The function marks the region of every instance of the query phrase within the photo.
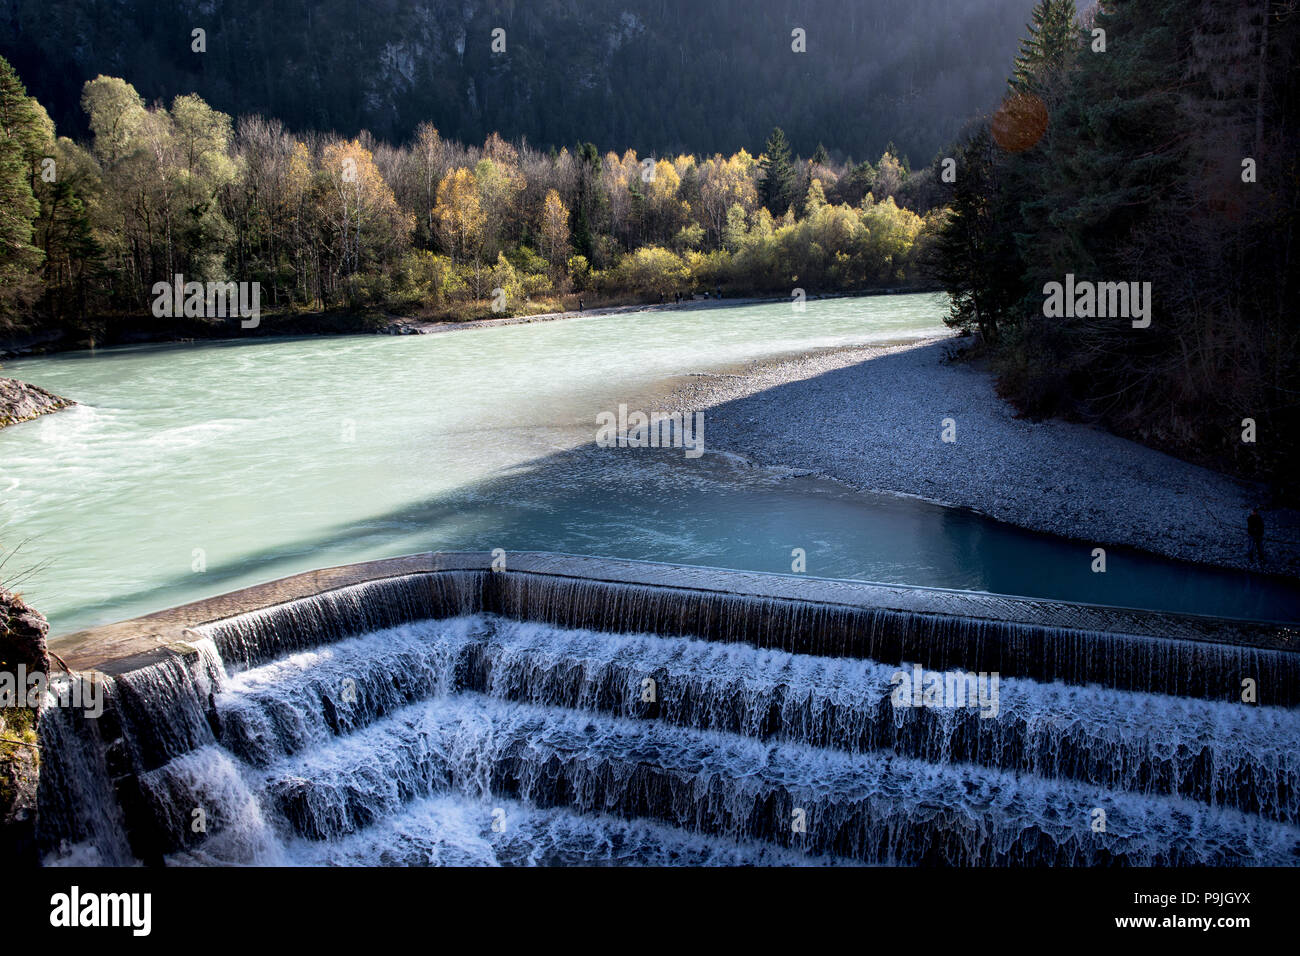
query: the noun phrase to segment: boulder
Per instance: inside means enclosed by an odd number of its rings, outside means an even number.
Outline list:
[[[34,385],[16,380],[0,377],[0,428],[35,418],[41,415],[61,409],[76,403]]]

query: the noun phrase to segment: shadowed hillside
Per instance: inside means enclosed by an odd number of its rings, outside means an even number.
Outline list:
[[[690,0],[608,0],[462,3],[443,0],[409,3],[393,0],[260,3],[255,0],[171,4],[6,0],[0,4],[0,48],[63,131],[82,131],[81,85],[101,73],[126,78],[148,101],[193,91],[224,113],[275,115],[291,129],[334,130],[348,136],[366,128],[383,140],[405,141],[422,121],[433,122],[447,137],[477,143],[494,131],[545,148],[589,140],[602,149],[725,151],[757,147],[775,124],[785,127],[795,148],[810,154],[820,140],[827,148],[874,160],[891,140],[917,162],[927,162],[971,115],[997,96],[1030,0],[916,0],[817,0],[807,3],[743,0],[703,4]],[[191,31],[206,30],[206,53],[193,53]],[[806,30],[806,53],[793,53],[791,31]],[[505,29],[505,53],[492,53],[492,32]]]

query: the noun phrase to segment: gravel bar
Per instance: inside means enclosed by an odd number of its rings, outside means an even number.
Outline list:
[[[992,375],[975,363],[946,361],[959,342],[946,338],[905,345],[828,350],[683,379],[668,399],[676,409],[706,411],[706,447],[735,454],[755,465],[787,468],[835,479],[858,489],[910,495],[952,506],[968,508],[1021,527],[1103,545],[1124,545],[1174,558],[1223,567],[1250,568],[1245,521],[1251,507],[1259,506],[1265,521],[1265,572],[1300,577],[1300,513],[1290,509],[1267,509],[1264,490],[1084,424],[1023,419],[995,393]],[[941,441],[945,418],[954,421],[956,442]]]

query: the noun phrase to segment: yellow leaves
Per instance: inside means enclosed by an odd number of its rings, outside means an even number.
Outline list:
[[[517,167],[519,158],[518,151],[504,140],[498,133],[494,132],[485,141],[483,152],[484,157],[499,166],[508,167]]]
[[[453,257],[472,257],[481,245],[486,217],[480,201],[477,179],[472,171],[463,167],[459,167],[443,178],[438,187],[434,212],[445,246],[453,252]]]
[[[646,193],[651,202],[665,202],[674,197],[680,186],[681,179],[672,163],[666,160],[658,160],[653,167],[654,172],[649,183],[645,184]]]
[[[553,266],[562,266],[567,257],[569,234],[569,213],[555,188],[547,192],[544,201],[539,232],[541,237],[543,254]]]
[[[334,189],[342,193],[351,193],[358,196],[367,194],[379,186],[387,188],[374,164],[372,154],[356,140],[331,142],[322,150],[321,167]]]
[[[543,213],[543,224],[550,222],[555,222],[567,228],[569,212],[563,203],[557,191],[552,188],[547,193],[544,200]]]
[[[373,160],[372,153],[355,140],[335,141],[324,147],[321,156],[321,172],[327,184],[322,204],[326,220],[330,223],[342,268],[346,273],[358,269],[368,254],[379,249],[403,244],[414,227],[414,217],[400,211],[392,190],[384,180]]]
[[[727,221],[728,212],[732,206],[738,205],[746,212],[753,211],[758,200],[753,174],[755,161],[743,150],[728,159],[718,154],[699,165],[699,179],[702,208],[701,212],[716,240],[720,240]]]
[[[300,202],[310,183],[311,177],[311,165],[309,151],[304,143],[297,142],[289,159],[287,177],[287,187],[286,191],[289,201],[295,203]]]
[[[813,177],[807,192],[805,205],[807,215],[814,215],[826,206],[827,202],[821,180]]]
[[[689,285],[690,276],[687,266],[680,257],[669,250],[655,246],[646,246],[638,249],[623,259],[615,270],[618,280],[627,287],[645,294],[659,294],[668,295]]]
[[[210,175],[233,175],[228,155],[232,132],[231,118],[226,114],[213,109],[198,95],[190,94],[174,98],[171,110],[174,132],[184,164],[190,171],[205,170]]]

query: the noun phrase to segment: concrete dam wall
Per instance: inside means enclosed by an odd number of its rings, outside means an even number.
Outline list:
[[[46,712],[39,838],[47,861],[376,864],[880,863],[929,865],[1272,864],[1295,862],[1300,840],[1300,661],[1288,627],[957,592],[536,553],[507,554],[499,571],[485,552],[420,555],[312,572],[52,641],[50,647],[84,679],[103,682],[108,704],[99,718],[63,707]],[[942,690],[964,686],[972,700],[944,701]]]

